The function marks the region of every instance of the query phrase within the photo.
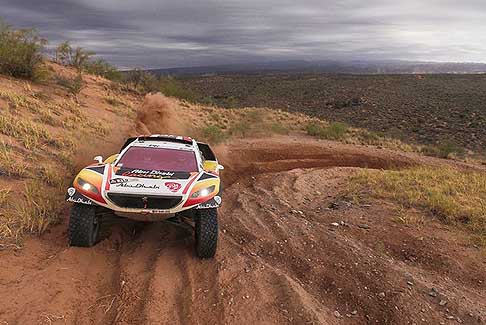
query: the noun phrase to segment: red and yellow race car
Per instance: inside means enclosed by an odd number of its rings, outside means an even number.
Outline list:
[[[196,255],[202,258],[212,258],[216,253],[218,230],[217,209],[221,204],[219,171],[223,169],[209,145],[187,137],[167,135],[151,135],[129,138],[118,153],[104,160],[100,156],[94,157],[97,162],[82,169],[76,177],[67,192],[66,201],[74,203],[70,211],[69,229],[69,239],[72,246],[90,247],[98,242],[100,235],[100,226],[103,221],[102,215],[109,211],[120,217],[138,220],[152,221],[179,218],[191,221],[195,229]]]

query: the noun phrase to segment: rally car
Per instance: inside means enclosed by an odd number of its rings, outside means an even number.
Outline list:
[[[102,217],[108,210],[120,217],[138,220],[151,221],[170,219],[184,220],[194,226],[196,253],[199,258],[212,258],[216,251],[218,232],[217,209],[221,204],[219,171],[223,168],[208,145],[187,137],[164,135],[149,135],[129,138],[118,153],[104,160],[99,156],[95,157],[96,163],[83,168],[75,178],[72,185],[67,191],[66,200],[75,204],[71,208],[68,233],[71,246],[91,247],[99,241]]]

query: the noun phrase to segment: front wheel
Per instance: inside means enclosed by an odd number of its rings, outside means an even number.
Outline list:
[[[100,219],[97,215],[95,206],[80,204],[76,204],[71,208],[69,224],[69,242],[71,246],[86,247],[90,247],[96,244],[99,240],[100,226]]]
[[[202,209],[197,211],[195,218],[195,233],[196,255],[200,258],[213,258],[215,255],[217,247],[218,233],[218,220],[217,209]]]

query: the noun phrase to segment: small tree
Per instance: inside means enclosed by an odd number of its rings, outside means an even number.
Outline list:
[[[72,49],[68,41],[65,41],[57,46],[55,54],[55,61],[60,64],[63,65],[70,65],[71,59],[71,57],[70,57]]]
[[[34,79],[37,74],[37,70],[41,68],[43,61],[42,51],[47,42],[46,40],[40,37],[35,29],[24,29],[14,30],[9,26],[0,21],[0,73],[6,74],[14,77],[30,79]]]
[[[58,63],[66,66],[70,66],[74,67],[79,71],[83,71],[90,59],[95,53],[90,51],[87,51],[80,47],[74,48],[70,45],[69,41],[66,41],[58,45],[56,49],[55,59]]]
[[[131,85],[136,89],[138,89],[139,85],[142,83],[143,75],[144,71],[138,68],[135,68],[135,69],[128,72],[127,73],[125,78],[125,82]]]
[[[159,80],[152,74],[148,72],[142,70],[137,68],[127,73],[125,78],[125,82],[130,85],[137,90],[145,93],[157,91],[161,91],[160,90]]]

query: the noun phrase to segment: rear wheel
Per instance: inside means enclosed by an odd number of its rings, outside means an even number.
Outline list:
[[[200,258],[213,258],[216,252],[218,236],[218,222],[217,209],[202,209],[197,211],[195,218],[195,233],[196,255]]]
[[[96,244],[99,239],[101,219],[97,215],[95,206],[80,204],[76,204],[71,208],[69,224],[69,242],[71,246],[86,247],[90,247]]]

